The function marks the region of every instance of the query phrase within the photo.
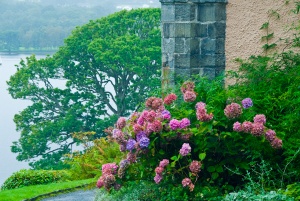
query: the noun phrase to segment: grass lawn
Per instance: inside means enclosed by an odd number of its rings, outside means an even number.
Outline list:
[[[20,201],[38,196],[39,195],[50,193],[56,191],[61,190],[78,187],[79,186],[87,184],[96,183],[95,179],[87,179],[85,180],[72,181],[68,182],[54,183],[43,185],[39,185],[24,187],[16,189],[0,191],[0,201]]]

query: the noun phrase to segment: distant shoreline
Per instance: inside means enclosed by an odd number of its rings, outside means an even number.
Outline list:
[[[23,50],[7,51],[0,51],[0,55],[12,55],[27,54],[44,55],[48,54],[51,55],[58,51],[58,49],[56,50]]]

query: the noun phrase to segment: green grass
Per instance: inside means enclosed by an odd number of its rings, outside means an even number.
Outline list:
[[[21,201],[27,199],[28,199],[41,195],[49,193],[56,191],[61,190],[72,188],[74,188],[82,185],[96,183],[95,179],[88,179],[84,180],[72,181],[68,182],[54,183],[43,185],[41,185],[29,186],[16,189],[0,191],[0,201]]]

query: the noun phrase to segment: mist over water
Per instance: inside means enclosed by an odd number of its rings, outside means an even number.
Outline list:
[[[0,128],[0,187],[6,179],[14,172],[21,170],[19,169],[29,168],[28,163],[24,162],[20,162],[16,160],[17,153],[16,155],[10,151],[10,147],[13,141],[17,141],[20,137],[20,133],[16,131],[16,127],[14,121],[13,122],[14,115],[18,113],[27,107],[30,103],[30,101],[13,99],[8,92],[6,81],[8,81],[11,75],[13,75],[16,71],[15,65],[20,62],[21,58],[25,59],[26,57],[30,56],[29,54],[5,55],[1,55],[2,61],[2,65],[0,65]],[[41,58],[45,57],[45,55],[37,55],[37,58]]]

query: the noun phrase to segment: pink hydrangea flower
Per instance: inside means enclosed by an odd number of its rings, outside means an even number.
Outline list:
[[[102,174],[115,174],[117,173],[118,165],[115,164],[117,163],[106,163],[108,164],[103,164],[102,167]]]
[[[261,114],[259,114],[255,116],[254,119],[254,123],[258,123],[265,124],[266,123],[266,119],[265,115]]]
[[[187,81],[183,83],[181,87],[181,92],[184,93],[187,91],[194,91],[195,86],[194,82],[188,81]]]
[[[195,101],[196,97],[196,93],[193,91],[186,91],[184,94],[184,101],[187,102],[191,102]]]
[[[278,149],[282,148],[282,140],[276,137],[275,137],[273,141],[272,140],[271,145],[274,149]]]
[[[156,177],[155,175],[154,180],[156,184],[160,183],[162,179],[162,175],[158,174],[156,174]]]
[[[180,122],[179,128],[180,127],[182,129],[186,128],[186,127],[190,126],[190,120],[187,118],[183,118]]]
[[[169,160],[168,159],[164,159],[161,161],[160,162],[159,166],[163,168],[167,166],[169,164]]]
[[[261,123],[253,123],[252,125],[251,134],[255,136],[262,136],[264,133],[264,125]]]
[[[163,174],[164,168],[159,166],[155,168],[155,172],[156,174],[160,174],[161,176],[162,172]]]
[[[266,131],[265,136],[268,141],[271,142],[275,139],[276,135],[276,132],[273,130],[270,129]]]
[[[190,147],[189,143],[184,143],[182,146],[182,147],[179,152],[180,154],[180,155],[184,156],[188,155],[191,151],[191,147]]]
[[[178,97],[174,94],[172,93],[168,95],[164,98],[164,104],[169,105],[173,103],[177,98]]]
[[[246,121],[242,123],[243,132],[247,133],[251,133],[252,128],[253,126],[252,127],[252,122],[248,121]]]
[[[156,119],[155,118],[157,115],[155,111],[152,110],[148,112],[145,114],[145,118],[148,122],[152,122]]]
[[[170,128],[173,130],[179,129],[180,127],[180,121],[179,121],[176,119],[172,119],[169,124]]]
[[[200,172],[202,164],[201,163],[201,162],[193,160],[190,165],[189,168],[191,172],[196,174]]]
[[[182,181],[182,186],[185,187],[190,186],[188,185],[192,184],[192,182],[190,178],[184,178]]]
[[[125,127],[126,125],[126,118],[125,117],[121,117],[117,120],[116,127],[119,129],[121,129]]]
[[[134,124],[133,127],[133,129],[134,133],[138,133],[142,131],[143,131],[143,127],[142,126],[138,124]]]
[[[224,110],[224,114],[225,114],[227,118],[232,119],[239,117],[242,113],[242,109],[240,105],[236,103],[231,103],[231,104],[226,106]]]
[[[233,125],[233,130],[237,132],[242,132],[243,131],[242,124],[239,122],[235,122]]]
[[[171,116],[171,113],[167,110],[163,110],[161,114],[162,114],[162,118],[168,120],[170,120]]]
[[[97,182],[96,186],[99,188],[103,187],[104,186],[104,182],[102,177],[100,177]]]
[[[153,132],[157,132],[157,133],[161,131],[163,127],[162,128],[162,123],[158,120],[153,121],[155,122],[149,123],[148,122],[147,127],[146,131],[148,135],[149,134]]]

